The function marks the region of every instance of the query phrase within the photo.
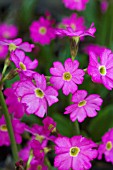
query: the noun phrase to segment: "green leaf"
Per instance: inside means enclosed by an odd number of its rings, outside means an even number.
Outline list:
[[[50,116],[57,122],[57,128],[62,135],[66,136],[71,137],[75,135],[75,132],[74,123],[70,122],[72,121],[70,120],[69,119],[66,115],[58,114],[60,113],[55,113]]]
[[[89,126],[88,127],[88,132],[89,132],[91,136],[94,141],[100,141],[102,136],[104,135],[104,133],[108,131],[108,129],[113,127],[113,105],[108,105],[110,106],[107,106],[100,111],[97,117],[93,118],[90,122]]]

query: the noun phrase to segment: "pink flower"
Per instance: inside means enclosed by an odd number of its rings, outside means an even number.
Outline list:
[[[3,45],[9,47],[9,51],[11,52],[12,51],[16,51],[18,49],[22,50],[26,52],[31,52],[32,50],[33,47],[34,49],[34,45],[32,44],[27,43],[29,42],[23,42],[22,44],[22,39],[20,38],[13,40],[9,40],[3,39],[5,40],[0,40],[0,45]]]
[[[69,170],[71,167],[74,170],[86,170],[91,168],[91,163],[89,162],[96,158],[97,154],[97,150],[92,148],[94,148],[98,146],[91,140],[81,136],[75,136],[71,138],[65,137],[58,137],[55,141],[56,146],[55,149],[55,153],[58,155],[55,157],[54,166],[60,170]]]
[[[108,0],[101,0],[100,9],[101,7],[101,12],[104,13],[107,11],[109,3],[108,4]]]
[[[92,81],[94,82],[103,84],[108,90],[112,90],[113,86],[113,61],[112,63],[113,59],[113,53],[111,53],[111,50],[105,49],[101,55],[99,56],[96,55],[95,52],[90,52],[90,55],[88,68],[87,70],[89,75],[92,77]],[[98,61],[98,57],[99,59],[101,61]]]
[[[0,142],[0,146],[6,145],[7,146],[11,145],[10,144],[10,139],[8,133],[8,129],[7,129],[4,117],[3,115],[0,119],[0,135],[1,139]],[[25,127],[25,124],[20,122],[18,119],[12,119],[12,124],[14,132],[15,137],[17,144],[20,144],[22,142],[22,138],[21,135],[24,131]]]
[[[84,49],[84,52],[89,55],[91,51],[93,52],[94,50],[94,53],[98,56],[102,55],[101,54],[101,52],[102,54],[105,49],[105,47],[104,46],[100,46],[96,44],[91,44],[87,45]]]
[[[28,114],[32,114],[33,113],[38,116],[40,117],[44,117],[45,113],[47,113],[47,102],[49,106],[50,106],[58,101],[58,97],[57,99],[58,93],[53,87],[49,86],[46,85],[46,80],[44,76],[37,73],[38,74],[34,74],[33,76],[35,83],[29,80],[21,81],[20,82],[16,91],[18,95],[18,97],[21,97],[21,102],[26,104],[26,111]]]
[[[53,84],[53,86],[57,89],[61,89],[61,88],[63,89],[63,93],[66,95],[68,95],[70,93],[74,93],[78,88],[76,84],[82,84],[83,81],[84,71],[80,69],[78,69],[79,63],[77,60],[72,61],[72,60],[73,59],[69,58],[68,59],[67,58],[65,62],[63,67],[62,63],[58,62],[54,62],[53,65],[55,67],[50,68],[50,72],[52,75],[52,77],[50,79],[51,84]]]
[[[67,27],[66,29],[64,28],[65,29],[61,28],[57,28],[55,32],[56,34],[57,35],[61,37],[67,36],[75,38],[78,37],[90,36],[94,37],[94,33],[96,32],[96,28],[94,27],[94,23],[92,23],[89,29],[85,30],[83,28],[79,30],[73,30],[73,28],[71,27]]]
[[[34,43],[35,42],[40,43],[42,45],[49,44],[51,40],[55,38],[55,35],[54,30],[51,25],[51,21],[48,21],[50,20],[43,18],[45,17],[40,17],[38,21],[35,21],[31,24],[30,29],[30,36]]]
[[[14,25],[9,25],[5,23],[3,24],[1,24],[0,27],[0,38],[7,39],[11,39],[16,37],[18,33],[18,30],[16,26]]]
[[[19,151],[19,156],[26,164],[28,160],[30,155],[31,148],[30,143],[32,141],[29,141],[27,145],[28,146],[26,146],[22,149]]]
[[[72,10],[76,10],[80,11],[85,10],[86,6],[86,2],[87,4],[89,0],[62,0],[66,8],[68,8]]]
[[[47,116],[43,121],[44,127],[43,127],[46,134],[50,134],[52,132],[56,129],[56,123],[51,117]]]
[[[85,30],[86,29],[85,24],[84,26],[85,21],[83,17],[77,17],[77,15],[78,14],[74,13],[69,17],[67,17],[63,18],[61,23],[60,24],[66,27],[70,27],[75,31]]]
[[[87,91],[83,90],[78,90],[72,97],[72,102],[74,102],[74,104],[72,104],[64,109],[66,109],[67,110],[63,113],[66,114],[70,114],[70,119],[73,121],[75,121],[77,118],[79,122],[83,122],[84,120],[87,116],[89,117],[93,117],[97,115],[97,112],[95,112],[100,110],[100,107],[103,101],[100,97],[99,95],[95,94],[90,95],[87,97],[86,98],[87,94]]]
[[[11,53],[11,55],[10,60],[13,61],[16,66],[19,70],[18,69],[19,72],[24,74],[26,76],[33,76],[31,75],[35,72],[33,71],[32,70],[36,68],[38,64],[38,61],[35,59],[34,61],[30,60],[30,59],[27,55],[26,57],[24,52],[20,50],[16,50],[16,51]]]
[[[8,52],[8,47],[1,45],[0,46],[0,59],[3,59],[7,56]]]
[[[113,165],[113,128],[112,128],[107,132],[106,132],[102,138],[102,144],[99,145],[98,153],[99,153],[98,159],[100,159],[98,160],[102,159],[102,155],[104,154],[105,156],[105,160],[108,162],[112,162]]]
[[[30,166],[29,170],[48,170],[48,167],[44,165],[44,163],[38,160],[34,159],[33,159],[30,164]]]
[[[20,101],[20,98],[18,98],[13,87],[11,88],[9,88],[5,89],[4,93],[6,97],[6,104],[8,105],[8,109],[9,113],[14,114],[12,115],[16,118],[21,118],[24,114],[24,109],[25,111],[24,106]]]

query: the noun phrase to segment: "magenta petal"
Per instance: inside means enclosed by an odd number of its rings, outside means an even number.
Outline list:
[[[69,158],[69,153],[63,153],[65,154],[61,154],[55,157],[54,165],[56,168],[57,166],[59,170],[69,170],[71,167],[71,162],[72,158],[70,156]]]
[[[37,88],[41,88],[39,89],[44,90],[46,89],[46,79],[44,75],[41,75],[37,73],[35,75],[34,73],[34,78],[36,82]]]
[[[39,106],[39,99],[35,97],[35,94],[28,94],[24,96],[23,95],[21,102],[26,104],[27,107],[26,111],[30,114],[35,113],[37,109]]]
[[[32,47],[31,44],[27,43],[29,42],[26,42],[22,43],[20,46],[19,44],[19,49],[21,49],[26,52],[31,52],[32,51]]]
[[[80,102],[80,101],[84,100],[84,99],[87,95],[87,91],[83,90],[78,90],[72,97],[72,101],[76,103]]]
[[[76,84],[72,81],[67,82],[66,80],[64,83],[63,89],[63,93],[66,95],[68,95],[70,93],[74,93],[78,88]]]
[[[61,89],[64,83],[63,79],[61,78],[63,77],[56,77],[52,76],[50,79],[50,83],[53,84],[54,87],[59,90],[60,89]]]
[[[49,106],[50,106],[54,103],[58,102],[58,97],[57,99],[58,93],[54,88],[53,88],[49,86],[49,88],[48,86],[45,92],[45,96],[48,102]]]
[[[35,115],[39,116],[39,117],[43,118],[44,116],[47,111],[47,105],[45,99],[42,99],[44,100],[40,101],[39,107],[37,111],[36,110]]]

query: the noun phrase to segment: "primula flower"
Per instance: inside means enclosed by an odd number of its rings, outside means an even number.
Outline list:
[[[5,40],[0,40],[0,45],[3,45],[9,47],[9,49],[10,53],[12,51],[16,51],[18,49],[22,50],[26,52],[31,52],[32,50],[33,47],[34,49],[34,44],[30,44],[27,42],[23,42],[22,44],[22,39],[20,38],[18,38],[13,40],[9,40],[3,39]]]
[[[19,70],[17,71],[21,72],[26,76],[33,76],[31,75],[35,72],[33,71],[32,70],[36,68],[38,64],[38,61],[35,59],[33,62],[27,55],[26,57],[24,52],[20,50],[16,50],[16,51],[11,53],[11,55],[10,60],[13,61],[16,66]]]
[[[19,156],[26,164],[29,158],[30,154],[32,154],[31,148],[30,144],[31,142],[30,140],[27,144],[27,146],[26,146],[19,151]]]
[[[4,117],[3,115],[0,119],[0,138],[1,136],[0,142],[0,146],[6,145],[7,146],[11,145],[10,144],[10,140],[9,136],[8,131]],[[17,119],[12,119],[12,126],[13,128],[16,141],[17,144],[20,144],[22,142],[22,138],[21,135],[24,131],[26,125],[23,123],[22,123]]]
[[[8,109],[9,113],[14,114],[12,115],[16,118],[21,118],[24,114],[24,109],[25,111],[24,106],[20,101],[20,98],[18,98],[13,87],[11,88],[9,88],[5,89],[4,93],[6,97],[6,101],[5,99],[7,106],[8,104]]]
[[[107,49],[106,49],[99,55],[101,56],[98,56],[94,53],[96,52],[90,52],[89,61],[88,69],[87,70],[88,74],[92,77],[92,81],[98,83],[103,84],[108,90],[112,90],[113,86],[113,53],[111,53],[111,50]],[[97,60],[99,59],[100,61]]]
[[[87,116],[89,117],[93,117],[97,115],[97,112],[95,112],[100,110],[100,107],[103,101],[100,97],[100,96],[96,94],[92,94],[87,97],[86,98],[87,94],[87,91],[83,90],[78,90],[72,97],[72,102],[74,102],[74,104],[72,104],[64,109],[67,110],[63,113],[66,114],[70,114],[70,119],[73,121],[75,121],[77,118],[79,122],[83,122],[84,120]]]
[[[79,63],[77,60],[72,61],[71,57],[70,59],[69,57],[68,60],[67,58],[65,62],[63,67],[62,63],[58,62],[54,62],[53,65],[55,67],[50,68],[50,72],[52,75],[52,77],[50,79],[51,84],[53,84],[53,86],[57,89],[61,89],[61,88],[63,89],[63,93],[66,95],[68,95],[70,93],[74,93],[78,88],[76,84],[82,84],[83,80],[83,77],[85,73],[84,72],[82,69],[78,69]]]
[[[41,161],[34,159],[33,159],[30,164],[30,168],[27,170],[48,170],[48,167],[44,165],[45,164]]]
[[[0,59],[3,59],[7,56],[8,52],[8,47],[1,45],[0,46]]]
[[[52,118],[48,116],[48,118],[47,116],[44,120],[43,118],[43,122],[44,126],[43,127],[46,134],[50,134],[50,133],[55,131],[56,129],[56,123]]]
[[[66,8],[68,8],[72,10],[76,10],[80,11],[85,10],[86,6],[86,2],[87,4],[89,0],[63,0],[63,2]]]
[[[113,128],[110,129],[110,130],[103,135],[102,140],[102,144],[99,145],[98,152],[99,153],[98,158],[99,160],[102,159],[102,155],[104,154],[105,155],[105,159],[107,162],[111,162],[113,165]]]
[[[9,25],[5,23],[3,24],[1,24],[0,27],[0,38],[5,39],[11,39],[16,37],[18,33],[18,30],[16,26],[14,25]]]
[[[77,14],[73,13],[70,17],[67,17],[63,18],[59,26],[60,26],[60,25],[64,27],[65,26],[66,27],[70,27],[75,31],[85,30],[86,29],[85,24],[84,26],[85,21],[83,17],[77,17]]]
[[[105,49],[105,47],[104,46],[100,46],[96,44],[90,44],[88,45],[84,48],[84,52],[89,55],[91,51],[93,52],[94,50],[94,52],[97,56],[97,57],[101,55],[101,52],[102,54]]]
[[[32,114],[33,113],[38,116],[40,117],[44,117],[45,113],[47,113],[47,102],[49,106],[50,106],[55,103],[58,102],[58,97],[57,99],[58,93],[53,87],[49,86],[46,85],[46,80],[44,76],[37,73],[38,74],[34,74],[33,76],[35,83],[29,80],[21,81],[20,82],[16,91],[18,95],[18,97],[21,97],[21,102],[26,104],[26,111],[28,114]]]
[[[94,37],[94,33],[96,32],[96,28],[94,27],[94,23],[92,23],[89,29],[85,30],[83,28],[79,30],[73,30],[73,28],[71,27],[61,28],[57,28],[55,32],[56,34],[57,35],[61,37],[68,36],[74,38],[74,39],[86,36],[90,36]]]
[[[55,141],[56,146],[55,147],[55,153],[58,155],[55,157],[54,166],[60,170],[69,170],[71,167],[74,170],[86,170],[91,168],[91,163],[89,162],[96,158],[97,154],[97,150],[92,148],[94,148],[98,146],[91,140],[81,136],[75,136],[71,138],[65,137],[58,137]]]
[[[101,12],[104,13],[107,11],[109,5],[108,0],[101,0],[100,9],[101,7]]]
[[[35,21],[31,24],[30,29],[30,36],[34,43],[35,42],[40,43],[42,45],[49,44],[51,40],[55,38],[54,27],[53,29],[51,25],[51,21],[48,21],[50,20],[43,18],[45,17],[40,17],[38,21]]]

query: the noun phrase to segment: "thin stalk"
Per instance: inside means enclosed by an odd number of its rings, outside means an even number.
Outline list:
[[[0,102],[2,107],[3,113],[5,117],[6,124],[8,131],[8,132],[10,139],[12,151],[14,161],[17,162],[18,160],[18,154],[17,147],[15,139],[13,130],[10,118],[10,115],[9,115],[7,107],[5,101],[2,91],[0,91]]]

